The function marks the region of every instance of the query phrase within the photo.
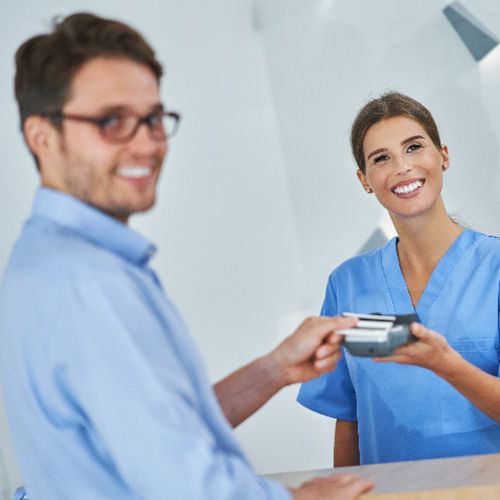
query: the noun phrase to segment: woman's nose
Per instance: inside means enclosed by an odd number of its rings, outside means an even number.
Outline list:
[[[397,168],[397,174],[400,175],[404,175],[408,173],[412,170],[412,167],[410,163],[404,158],[400,158],[397,163],[396,170]]]

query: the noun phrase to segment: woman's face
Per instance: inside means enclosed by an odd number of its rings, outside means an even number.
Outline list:
[[[414,217],[431,209],[439,198],[442,188],[442,173],[448,166],[448,153],[446,145],[440,149],[436,147],[423,127],[416,121],[403,116],[384,119],[370,127],[363,142],[364,157],[366,166],[365,174],[358,170],[357,175],[364,188],[372,190],[379,201],[392,215],[402,217]]]

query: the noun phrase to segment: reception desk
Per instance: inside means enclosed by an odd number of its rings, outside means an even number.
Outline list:
[[[376,484],[375,489],[360,498],[368,500],[485,500],[500,499],[500,454],[425,460],[319,470],[274,474],[266,476],[290,487],[294,487],[313,477],[338,473],[353,472],[370,480]]]

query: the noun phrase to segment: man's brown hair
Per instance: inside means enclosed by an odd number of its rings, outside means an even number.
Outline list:
[[[20,46],[16,53],[15,95],[18,103],[22,130],[26,119],[29,115],[44,115],[61,111],[63,107],[70,97],[71,85],[74,75],[83,64],[96,57],[125,58],[148,66],[153,72],[159,82],[163,72],[162,68],[152,48],[136,30],[119,21],[102,18],[89,13],[75,13],[61,20],[56,18],[53,22],[53,28],[50,33],[38,35],[29,39]],[[60,127],[60,121],[54,116],[51,120],[55,126]]]

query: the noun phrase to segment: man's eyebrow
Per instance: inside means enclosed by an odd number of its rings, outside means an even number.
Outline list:
[[[423,136],[419,135],[409,137],[401,142],[401,145],[403,145],[418,139],[425,139]],[[373,156],[380,153],[388,151],[387,150],[387,148],[379,148],[370,153],[367,157],[367,161]]]
[[[100,114],[125,114],[130,113],[134,114],[134,112],[129,106],[125,105],[110,105],[102,107],[99,111]],[[164,105],[160,102],[153,104],[149,107],[147,112],[164,111]]]
[[[117,114],[126,112],[128,110],[127,106],[121,105],[108,105],[100,108],[99,111],[100,114]]]

